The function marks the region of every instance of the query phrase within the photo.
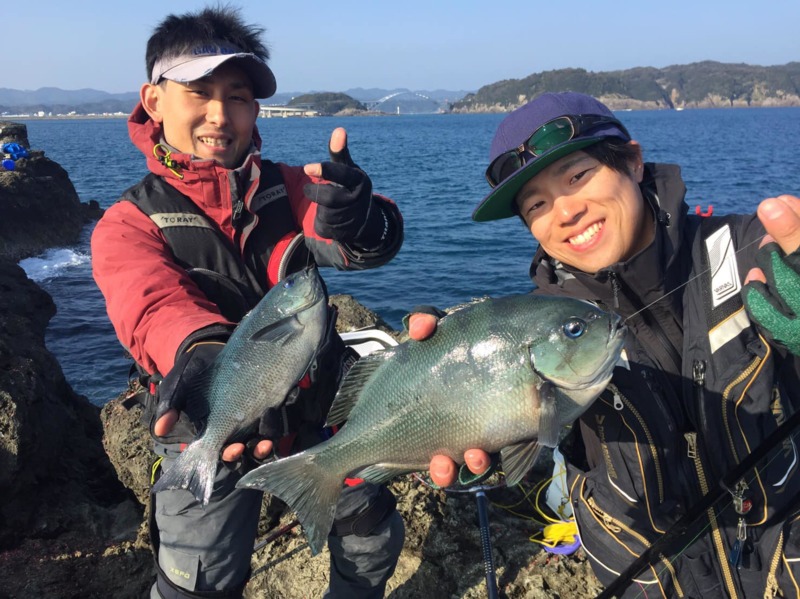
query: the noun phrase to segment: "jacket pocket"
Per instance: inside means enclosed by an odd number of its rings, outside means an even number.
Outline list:
[[[637,507],[626,503],[619,498],[609,497],[607,486],[591,479],[602,472],[593,471],[589,476],[579,475],[571,477],[571,500],[582,545],[593,566],[596,576],[607,586],[638,557],[647,550],[661,534],[652,530],[651,520],[648,514]],[[639,596],[643,588],[650,597],[684,596],[678,583],[673,565],[667,557],[663,558],[636,577],[625,596]]]
[[[646,418],[630,400],[612,384],[609,393],[602,396],[581,420],[581,433],[593,473],[601,469],[604,480],[599,482],[613,494],[610,500],[627,502],[651,516],[653,530],[663,532],[665,524],[657,516],[666,499],[670,476],[665,459],[665,448],[673,447],[675,443],[663,437],[664,430],[651,430],[647,423],[657,419],[650,413]]]

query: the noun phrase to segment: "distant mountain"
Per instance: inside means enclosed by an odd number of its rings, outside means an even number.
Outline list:
[[[93,89],[65,90],[53,87],[45,87],[37,90],[17,90],[5,88],[0,88],[0,105],[6,105],[23,107],[28,106],[55,104],[70,106],[74,106],[86,103],[98,103],[110,100],[118,100],[127,102],[136,101],[139,96],[138,92],[112,93]]]
[[[452,105],[453,112],[504,112],[514,109],[544,92],[571,91],[589,94],[602,100],[612,109],[633,109],[771,106],[800,106],[800,62],[793,62],[780,66],[761,66],[705,61],[686,65],[675,65],[663,68],[641,67],[618,71],[592,72],[575,68],[540,72],[521,79],[509,79],[485,86]]]

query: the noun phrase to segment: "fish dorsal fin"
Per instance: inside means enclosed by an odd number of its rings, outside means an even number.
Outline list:
[[[541,448],[540,444],[536,441],[531,441],[513,445],[506,447],[501,450],[501,461],[506,480],[507,486],[514,486],[520,481],[533,465],[540,452]]]
[[[292,315],[272,323],[258,330],[251,335],[249,339],[255,343],[264,342],[272,343],[281,346],[303,332],[303,327],[293,314]]]
[[[391,352],[379,351],[360,358],[348,372],[342,382],[329,411],[325,426],[338,426],[348,419],[350,412],[357,401],[364,386],[374,373],[391,354]]]

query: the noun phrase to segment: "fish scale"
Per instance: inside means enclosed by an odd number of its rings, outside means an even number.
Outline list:
[[[400,474],[425,469],[433,455],[442,453],[462,463],[464,450],[477,446],[491,452],[499,451],[509,485],[523,477],[538,453],[538,436],[554,444],[557,428],[576,419],[607,385],[622,348],[625,332],[618,317],[584,301],[527,294],[479,301],[454,310],[440,321],[435,335],[423,342],[411,341],[361,358],[344,379],[327,419],[329,424],[344,424],[334,437],[302,453],[260,467],[244,476],[236,486],[264,490],[277,496],[297,512],[314,554],[320,551],[331,528],[343,478],[353,475],[378,484]]]

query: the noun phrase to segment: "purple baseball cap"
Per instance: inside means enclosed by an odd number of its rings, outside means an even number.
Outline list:
[[[163,79],[184,83],[195,81],[209,75],[224,62],[235,59],[252,81],[255,98],[268,98],[275,94],[277,88],[274,74],[264,61],[254,54],[243,51],[235,45],[222,41],[216,41],[198,45],[177,56],[163,56],[155,62],[151,75],[150,84],[157,84]]]
[[[513,111],[501,121],[492,141],[489,160],[490,165],[499,155],[521,147],[535,131],[550,121],[562,116],[605,116],[615,120],[613,113],[603,104],[591,96],[572,92],[545,93]],[[629,142],[632,138],[622,124],[617,121],[590,126],[575,137],[552,147],[537,156],[528,155],[527,160],[522,166],[504,179],[481,201],[472,214],[472,220],[481,222],[501,219],[516,216],[512,208],[516,194],[530,179],[552,163],[569,154],[610,137],[619,138]]]

